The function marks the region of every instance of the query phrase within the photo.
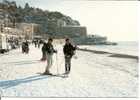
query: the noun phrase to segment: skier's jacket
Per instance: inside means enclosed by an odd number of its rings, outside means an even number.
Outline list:
[[[68,43],[70,44],[65,44],[63,50],[65,56],[70,56],[71,58],[74,54],[75,49],[76,51],[76,46],[75,48],[72,44]]]
[[[53,55],[51,54],[56,53],[58,52],[54,49],[52,44],[48,43],[46,43],[45,46],[45,50],[47,53],[48,54]]]

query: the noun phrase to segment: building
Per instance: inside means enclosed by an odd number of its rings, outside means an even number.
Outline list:
[[[88,34],[87,33],[86,27],[78,25],[67,25],[65,21],[63,19],[59,19],[57,22],[58,27],[58,31],[60,35],[61,36],[74,38],[73,37],[85,36],[84,37]]]
[[[58,19],[57,22],[57,26],[60,27],[66,26],[66,22],[62,19]]]
[[[60,27],[59,31],[61,35],[65,36],[63,37],[67,37],[67,36],[72,38],[75,37],[83,36],[84,38],[87,34],[87,32],[86,27],[82,26],[77,26],[68,25]]]
[[[18,23],[17,26],[17,28],[23,31],[22,36],[23,34],[26,38],[27,39],[32,39],[35,37],[33,36],[39,35],[40,29],[40,25],[39,24],[31,23]]]

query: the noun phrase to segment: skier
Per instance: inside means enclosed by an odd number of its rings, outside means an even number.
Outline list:
[[[74,46],[71,44],[69,39],[68,38],[64,41],[66,41],[65,46],[64,44],[63,52],[65,56],[65,74],[69,74],[71,69],[71,59],[74,54],[75,49],[76,51],[76,46]]]
[[[52,65],[53,61],[52,56],[53,58],[53,53],[57,53],[58,52],[54,49],[52,44],[53,40],[54,39],[50,38],[49,37],[48,42],[45,46],[46,52],[47,66],[45,72],[42,74],[47,75],[52,75],[49,70],[50,70],[50,69]]]

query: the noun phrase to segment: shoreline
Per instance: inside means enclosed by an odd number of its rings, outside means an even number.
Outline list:
[[[93,50],[85,48],[83,48],[85,49],[81,48],[76,49],[82,51],[90,52],[98,54],[110,54],[109,58],[110,57],[114,57],[123,58],[129,58],[127,59],[131,58],[129,59],[134,59],[138,60],[140,58],[137,56],[125,54],[113,53],[105,51]]]

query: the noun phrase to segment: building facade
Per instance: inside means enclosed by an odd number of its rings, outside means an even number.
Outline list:
[[[88,34],[87,33],[86,27],[82,26],[74,26],[66,25],[68,26],[64,26],[60,28],[59,32],[65,37],[71,37],[71,38],[75,37],[79,37],[80,36],[84,37]]]
[[[33,39],[34,37],[35,36],[39,34],[40,30],[40,25],[33,23],[18,23],[17,28],[21,30],[22,30],[23,33],[21,34],[23,35],[27,38],[25,39]]]

